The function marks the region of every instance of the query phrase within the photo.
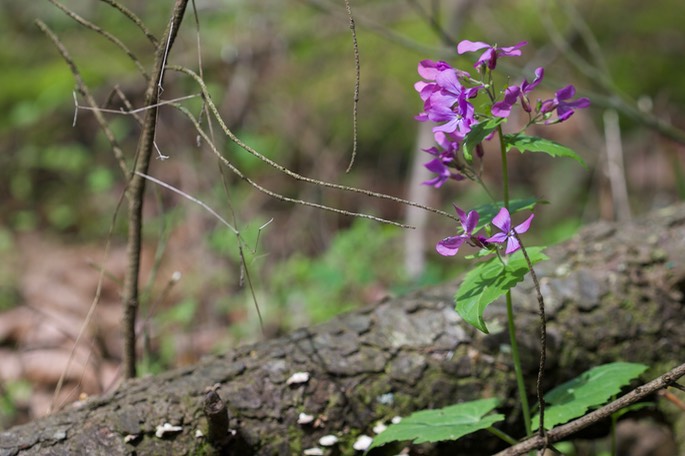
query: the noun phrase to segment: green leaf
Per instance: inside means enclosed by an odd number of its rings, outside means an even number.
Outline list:
[[[506,267],[497,256],[480,264],[467,273],[455,296],[456,310],[464,320],[484,333],[489,333],[482,316],[487,306],[523,280],[525,274],[530,271],[521,249],[510,256],[505,257]],[[543,247],[527,247],[527,252],[532,264],[547,259],[547,256],[542,253]]]
[[[562,424],[584,415],[589,409],[598,407],[620,392],[621,388],[646,370],[647,366],[640,364],[621,362],[616,362],[592,368],[574,379],[559,386],[548,392],[544,397],[545,402],[549,404],[545,409],[545,428],[550,429],[558,424]],[[539,415],[535,415],[532,420],[533,429],[539,428]]]
[[[533,152],[543,152],[555,157],[566,157],[574,159],[587,169],[587,166],[584,161],[576,152],[569,148],[553,141],[537,137],[533,137],[521,134],[505,134],[504,139],[507,151],[513,148],[517,149],[522,153],[526,151]]]
[[[463,152],[465,160],[469,163],[472,163],[473,159],[473,152],[478,144],[479,144],[499,126],[505,119],[503,118],[491,118],[480,122],[472,127],[470,132],[466,136],[463,145]]]
[[[477,226],[474,230],[474,233],[490,223],[504,205],[504,202],[497,202],[478,206],[474,209],[479,215],[479,222]],[[526,210],[532,210],[538,204],[548,202],[535,198],[526,198],[524,199],[517,199],[509,201],[509,211],[511,215],[518,212]]]
[[[410,440],[417,444],[428,442],[435,442],[449,440],[456,440],[466,435],[489,427],[505,418],[502,414],[487,415],[498,405],[499,400],[495,398],[488,398],[457,404],[440,409],[420,411],[402,419],[399,423],[393,424],[374,438],[373,442],[369,449],[383,445],[390,442]]]

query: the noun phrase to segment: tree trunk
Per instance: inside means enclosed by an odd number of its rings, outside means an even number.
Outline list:
[[[129,381],[109,395],[88,400],[84,404],[0,433],[0,455],[35,454],[203,454],[213,451],[205,435],[221,442],[221,432],[209,426],[203,409],[204,398],[219,399],[206,388],[211,388],[225,402],[230,416],[229,427],[234,430],[219,453],[242,455],[291,455],[317,445],[322,436],[332,434],[340,438],[332,454],[353,454],[352,445],[359,434],[373,435],[371,428],[378,422],[422,408],[433,408],[482,397],[503,398],[502,411],[509,417],[503,428],[512,435],[522,435],[513,372],[509,361],[504,304],[492,303],[485,315],[492,334],[484,335],[464,324],[452,308],[457,282],[394,299],[342,316],[320,326],[297,330],[289,336],[235,349],[191,367],[171,371],[161,375]],[[549,351],[546,378],[547,389],[597,364],[620,360],[646,363],[652,368],[644,378],[650,379],[682,362],[685,339],[684,303],[685,271],[685,205],[660,210],[637,222],[620,224],[598,223],[587,227],[568,242],[547,250],[550,260],[536,266],[546,301]],[[539,322],[533,285],[528,278],[513,293],[522,357],[532,403],[538,359]],[[489,453],[503,447],[487,433],[459,442],[463,454]],[[166,422],[178,428],[157,438],[155,431]],[[300,412],[313,416],[311,423],[297,424]],[[293,382],[296,372],[309,373],[307,381]]]

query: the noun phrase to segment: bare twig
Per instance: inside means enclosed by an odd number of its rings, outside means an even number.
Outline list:
[[[135,333],[137,312],[139,305],[139,279],[142,242],[142,217],[143,199],[146,179],[139,174],[147,174],[154,145],[158,108],[154,107],[158,102],[165,64],[169,51],[173,44],[183,18],[188,0],[176,0],[170,20],[162,42],[158,44],[155,56],[154,68],[145,95],[145,106],[152,106],[146,113],[144,125],[137,148],[135,169],[132,175],[127,193],[129,205],[128,234],[127,254],[129,262],[125,277],[123,294],[124,312],[124,326],[123,330],[124,338],[124,373],[126,378],[136,377],[136,338]]]
[[[542,448],[546,442],[553,443],[561,440],[595,423],[602,421],[621,409],[637,402],[657,391],[672,385],[680,378],[685,375],[685,364],[682,364],[669,372],[648,383],[638,387],[615,401],[576,420],[548,431],[544,439],[538,435],[522,442],[498,453],[494,456],[513,456],[522,455],[536,449]]]
[[[410,226],[371,215],[367,214],[348,211],[320,204],[284,196],[267,189],[258,184],[246,176],[227,159],[221,153],[216,147],[207,134],[201,127],[197,120],[185,107],[178,105],[174,106],[186,115],[202,138],[210,147],[215,156],[239,178],[243,180],[259,191],[281,201],[294,203],[344,215],[370,219],[379,222],[393,225],[404,228],[412,228]]]
[[[151,33],[140,19],[131,11],[121,4],[114,0],[99,0],[108,4],[121,12],[125,16],[135,24],[145,35],[154,47],[157,48],[158,44],[157,38]]]
[[[356,27],[349,0],[345,0],[345,5],[352,37],[354,53],[355,69],[355,80],[353,104],[353,147],[350,162],[346,170],[346,174],[350,172],[356,158],[358,143],[358,107],[360,87],[360,59],[356,31]]]
[[[217,212],[202,201],[184,192],[179,189],[156,178],[140,172],[136,171],[136,174],[179,195],[201,206],[224,225],[234,234],[238,235],[239,233],[233,226],[217,213]]]
[[[140,62],[133,52],[120,40],[115,36],[89,21],[83,18],[74,12],[70,10],[56,0],[48,0],[54,5],[61,10],[68,16],[81,25],[101,35],[121,49],[133,62],[143,77],[147,80],[149,80],[149,75],[145,70]]]
[[[123,173],[128,176],[129,171],[124,158],[123,152],[117,141],[106,120],[100,111],[98,106],[83,79],[78,68],[66,48],[48,26],[42,20],[36,20],[35,22],[39,29],[49,37],[60,53],[63,59],[67,64],[71,71],[76,83],[78,91],[82,94],[92,109],[97,122],[110,143],[115,157]]]
[[[201,94],[192,94],[172,99],[159,101],[159,102],[149,106],[145,106],[138,108],[127,107],[127,110],[119,109],[95,108],[78,105],[75,106],[79,109],[103,112],[103,113],[107,113],[123,115],[132,115],[162,106],[176,103],[201,96]],[[137,117],[136,119],[140,121]]]
[[[216,121],[227,136],[240,147],[269,165],[296,180],[338,190],[346,191],[363,194],[367,196],[388,200],[403,204],[421,208],[426,210],[449,218],[458,221],[457,217],[444,211],[433,208],[400,198],[384,194],[348,186],[323,181],[303,176],[284,167],[263,155],[240,140],[226,125],[212,100],[204,82],[196,73],[186,67],[171,65],[169,69],[187,74],[193,78],[200,87],[208,107]],[[392,222],[390,223],[400,226],[407,226]],[[289,199],[291,202],[296,200]]]
[[[514,236],[518,240],[521,250],[530,272],[535,288],[539,311],[540,325],[540,353],[538,373],[536,384],[536,393],[539,411],[539,424],[538,435],[545,442],[544,449],[550,443],[545,437],[546,432],[544,425],[545,404],[544,401],[543,387],[544,373],[546,365],[547,338],[545,307],[544,298],[543,298],[539,281],[533,265],[523,244],[517,232],[513,229]]]

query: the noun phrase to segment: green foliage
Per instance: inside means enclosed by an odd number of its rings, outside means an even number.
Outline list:
[[[14,307],[20,303],[21,297],[18,288],[18,279],[17,264],[13,259],[19,257],[19,252],[15,251],[13,234],[9,231],[0,225],[0,258],[4,258],[0,263],[0,312],[7,309]]]
[[[556,425],[565,423],[573,419],[584,415],[588,410],[600,406],[619,393],[621,389],[646,370],[647,366],[641,364],[621,362],[615,362],[593,368],[570,381],[558,386],[545,394],[544,399],[549,406],[545,408],[545,428],[550,429]],[[539,428],[539,415],[535,415],[532,420],[534,429]]]
[[[170,325],[177,324],[187,326],[191,324],[195,315],[196,315],[199,304],[197,300],[190,297],[187,297],[159,315],[159,319],[162,324]]]
[[[530,271],[521,249],[510,256],[502,258],[506,264],[498,257],[494,257],[489,260],[479,264],[473,269],[467,273],[455,296],[456,310],[464,320],[484,333],[488,333],[483,314],[487,306],[523,280],[524,276]],[[545,247],[530,247],[526,249],[531,262],[533,264],[548,258],[542,252]]]
[[[505,118],[495,117],[483,121],[473,126],[471,130],[465,139],[463,146],[463,153],[465,158],[468,163],[472,163],[473,152],[478,144],[485,140],[485,138],[494,132],[500,124],[501,124],[506,120]]]
[[[32,389],[31,383],[25,380],[14,380],[0,383],[0,429],[4,429],[6,424],[11,423],[14,417],[18,412],[17,404],[22,403],[27,403],[31,397]]]
[[[496,408],[500,400],[494,398],[466,402],[446,407],[441,409],[420,411],[402,419],[399,423],[393,424],[375,438],[369,449],[377,447],[393,441],[411,440],[415,443],[435,442],[449,440],[456,440],[471,433],[491,427],[493,424],[504,420],[504,414],[488,414]]]
[[[518,149],[521,153],[526,152],[543,152],[548,154],[553,157],[566,157],[574,159],[582,165],[587,168],[587,166],[582,158],[573,150],[565,146],[550,140],[538,137],[534,137],[522,134],[504,134],[506,149],[508,151],[514,148]]]
[[[384,283],[401,285],[405,281],[403,268],[397,266],[401,263],[401,251],[397,245],[401,231],[393,227],[383,226],[363,220],[356,220],[348,230],[339,233],[334,239],[324,255],[318,258],[310,258],[302,254],[296,254],[278,266],[272,275],[271,290],[277,300],[291,309],[303,309],[313,322],[319,322],[357,306],[364,300],[363,292],[373,286]]]

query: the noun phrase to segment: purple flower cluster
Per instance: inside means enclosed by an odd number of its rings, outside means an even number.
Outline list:
[[[506,243],[505,254],[512,254],[521,248],[517,235],[528,231],[535,214],[532,214],[522,223],[512,228],[511,216],[509,212],[506,208],[502,208],[492,220],[492,224],[502,231],[487,238],[474,234],[474,231],[478,224],[479,218],[479,214],[475,211],[471,211],[467,214],[461,209],[455,205],[456,211],[459,217],[463,232],[458,235],[445,238],[437,243],[436,249],[439,254],[445,256],[454,256],[465,242],[475,247],[486,247],[492,244],[502,244]]]
[[[476,96],[481,86],[466,88],[462,84],[459,79],[470,78],[469,74],[451,67],[448,63],[441,61],[424,60],[419,63],[418,72],[425,79],[416,83],[415,87],[424,103],[424,111],[415,118],[420,121],[431,121],[439,124],[432,129],[437,146],[425,150],[435,157],[423,166],[436,174],[435,178],[423,183],[438,188],[448,179],[461,180],[465,177],[458,171],[457,154],[460,143],[471,130],[471,126],[476,123],[474,107],[468,100]],[[449,169],[454,168],[456,172]]]
[[[545,124],[558,123],[565,121],[573,114],[575,109],[588,107],[590,103],[589,99],[584,97],[574,100],[571,99],[575,96],[575,89],[573,85],[568,85],[555,93],[555,97],[544,101],[538,100],[535,109],[535,114],[532,118],[531,124],[543,120]],[[509,116],[514,105],[519,101],[523,110],[530,114],[534,112],[527,95],[537,87],[544,77],[544,69],[540,67],[535,70],[535,79],[529,83],[526,79],[519,86],[510,86],[505,89],[503,100],[493,104],[491,111],[494,116],[507,118]],[[551,117],[554,110],[558,113],[556,120]]]
[[[468,175],[465,165],[458,155],[462,142],[478,122],[474,107],[470,100],[477,96],[480,91],[491,89],[482,84],[474,83],[469,73],[455,68],[443,61],[422,60],[418,66],[418,73],[424,79],[414,84],[423,102],[423,111],[415,118],[422,122],[429,121],[437,123],[432,129],[437,146],[424,150],[434,157],[423,165],[436,176],[422,183],[439,189],[447,180],[464,180]],[[536,68],[533,82],[525,80],[519,85],[509,86],[503,91],[503,98],[492,105],[491,114],[496,117],[505,118],[509,116],[514,105],[519,101],[523,110],[531,115],[531,123],[559,123],[569,118],[575,109],[588,107],[590,103],[587,98],[572,99],[575,94],[575,88],[571,85],[557,91],[554,98],[544,101],[538,100],[533,109],[528,96],[542,81],[544,74],[544,68]],[[508,47],[500,47],[481,42],[465,40],[458,43],[457,50],[459,54],[484,50],[474,65],[479,73],[490,72],[495,69],[499,58],[505,56],[520,56],[522,47],[526,45],[524,41]],[[482,145],[476,152],[482,155]],[[556,110],[557,117],[553,118],[552,113]],[[494,98],[497,94],[489,93]],[[470,82],[470,86],[463,85]]]

